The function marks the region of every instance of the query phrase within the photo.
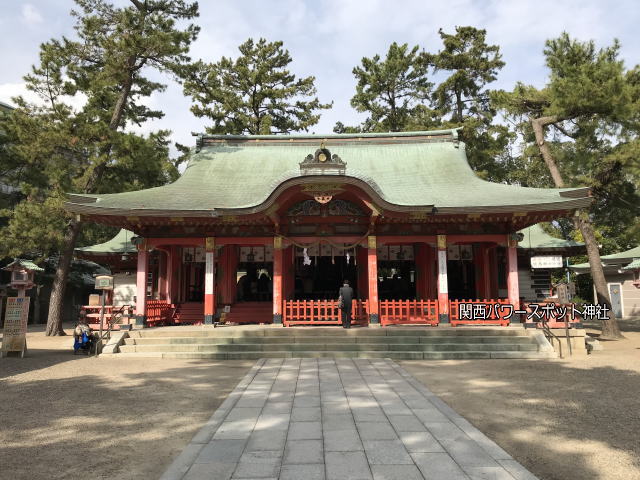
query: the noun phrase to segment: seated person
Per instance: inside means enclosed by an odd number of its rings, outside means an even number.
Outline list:
[[[83,308],[80,312],[78,323],[74,330],[73,334],[74,338],[74,351],[78,351],[80,349],[86,349],[90,348],[92,342],[91,331],[92,331],[90,327],[87,323],[86,311]]]

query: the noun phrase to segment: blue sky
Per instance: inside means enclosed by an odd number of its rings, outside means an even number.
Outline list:
[[[192,46],[192,57],[216,62],[222,55],[236,57],[237,46],[249,37],[282,40],[294,59],[290,69],[299,76],[315,75],[319,98],[323,102],[334,102],[333,108],[323,112],[320,123],[310,130],[316,133],[330,133],[337,120],[352,125],[364,119],[350,107],[349,101],[354,92],[355,82],[352,71],[362,58],[385,53],[391,42],[417,44],[433,53],[440,48],[438,28],[451,33],[456,25],[469,25],[486,29],[489,43],[500,45],[505,65],[493,87],[510,89],[517,80],[539,86],[544,83],[546,73],[542,52],[544,41],[565,31],[582,40],[594,39],[599,46],[609,45],[616,37],[622,42],[622,56],[628,68],[640,63],[640,45],[638,34],[640,22],[640,2],[623,0],[608,2],[588,0],[451,0],[447,1],[403,0],[321,0],[313,1],[279,0],[200,0],[200,18],[196,21],[202,28],[198,41]],[[39,44],[51,38],[73,35],[73,20],[68,13],[74,5],[73,0],[0,0],[0,48],[2,63],[0,71],[0,101],[10,102],[10,97],[24,92],[22,77],[37,60]],[[142,132],[163,128],[173,130],[172,139],[188,145],[194,144],[190,132],[204,130],[206,119],[198,119],[189,112],[190,100],[184,97],[180,86],[166,78],[167,91],[150,98],[149,105],[164,110],[165,118],[144,125]],[[115,0],[116,4],[126,4],[126,0]]]

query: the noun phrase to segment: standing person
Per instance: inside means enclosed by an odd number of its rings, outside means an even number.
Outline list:
[[[351,315],[353,295],[353,289],[349,286],[349,281],[345,279],[342,286],[339,291],[339,296],[342,300],[342,305],[341,307],[343,328],[351,328]]]

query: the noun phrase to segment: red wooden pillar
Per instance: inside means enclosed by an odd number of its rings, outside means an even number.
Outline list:
[[[489,246],[485,244],[481,244],[474,247],[474,267],[476,270],[475,279],[476,277],[476,296],[480,299],[488,299],[492,298],[491,287],[491,277],[490,254]]]
[[[359,299],[363,300],[368,298],[368,252],[366,248],[358,246],[356,250],[357,272],[357,295]]]
[[[491,287],[492,278],[491,277],[491,263],[490,247],[487,245],[482,245],[481,251],[482,279],[482,284],[483,288],[482,293],[482,298],[487,299],[492,298]]]
[[[282,237],[274,237],[273,262],[273,324],[282,324],[283,282],[283,258]]]
[[[447,265],[447,250],[446,235],[437,235],[438,276],[437,285],[438,299],[439,319],[440,323],[449,323],[449,303],[448,288]]]
[[[427,289],[427,299],[433,300],[437,299],[437,281],[436,268],[434,268],[436,263],[436,251],[430,244],[426,244],[426,259]]]
[[[519,310],[519,282],[518,275],[517,252],[517,240],[514,235],[507,235],[507,282],[508,300],[511,305],[513,305],[515,310]]]
[[[158,294],[158,299],[162,300],[166,300],[167,296],[167,253],[165,250],[159,250],[158,269],[158,284],[157,288]]]
[[[215,240],[212,236],[205,239],[205,280],[204,303],[204,324],[213,324],[213,321],[215,314]]]
[[[137,263],[136,292],[136,300],[135,323],[136,327],[142,328],[146,325],[147,309],[146,297],[148,269],[148,258],[149,254],[146,243],[146,239],[142,239],[141,243],[137,245],[138,250]]]
[[[497,246],[488,247],[489,276],[490,276],[488,284],[489,284],[488,293],[489,293],[488,298],[495,299],[499,298],[498,275],[498,263]]]
[[[425,300],[429,298],[429,294],[428,290],[429,286],[429,279],[431,270],[431,266],[428,261],[428,255],[427,251],[430,247],[424,243],[417,243],[414,250],[415,254],[416,280],[416,298],[419,300]]]
[[[236,245],[226,245],[222,247],[222,251],[218,261],[219,275],[219,285],[220,293],[219,297],[223,305],[230,305],[234,303],[236,299],[238,254]]]
[[[368,280],[368,293],[369,315],[369,324],[379,324],[378,278],[377,263],[377,244],[375,236],[369,236],[368,239],[367,264]]]
[[[169,250],[167,278],[167,300],[169,304],[174,304],[178,303],[179,295],[179,268],[180,270],[181,259],[179,247],[170,245]]]
[[[292,245],[282,250],[283,252],[283,300],[292,299],[295,291],[295,274],[294,269],[295,255],[294,246]]]

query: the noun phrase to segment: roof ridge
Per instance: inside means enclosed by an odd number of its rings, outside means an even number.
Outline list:
[[[312,139],[320,141],[323,139],[376,138],[410,137],[431,136],[449,136],[455,139],[458,139],[458,132],[462,127],[448,129],[402,132],[384,132],[362,133],[349,133],[313,134],[306,133],[302,134],[281,134],[259,135],[213,134],[201,133],[193,132],[192,135],[201,138],[208,139],[231,140],[248,140],[253,139],[260,140],[307,139]]]

